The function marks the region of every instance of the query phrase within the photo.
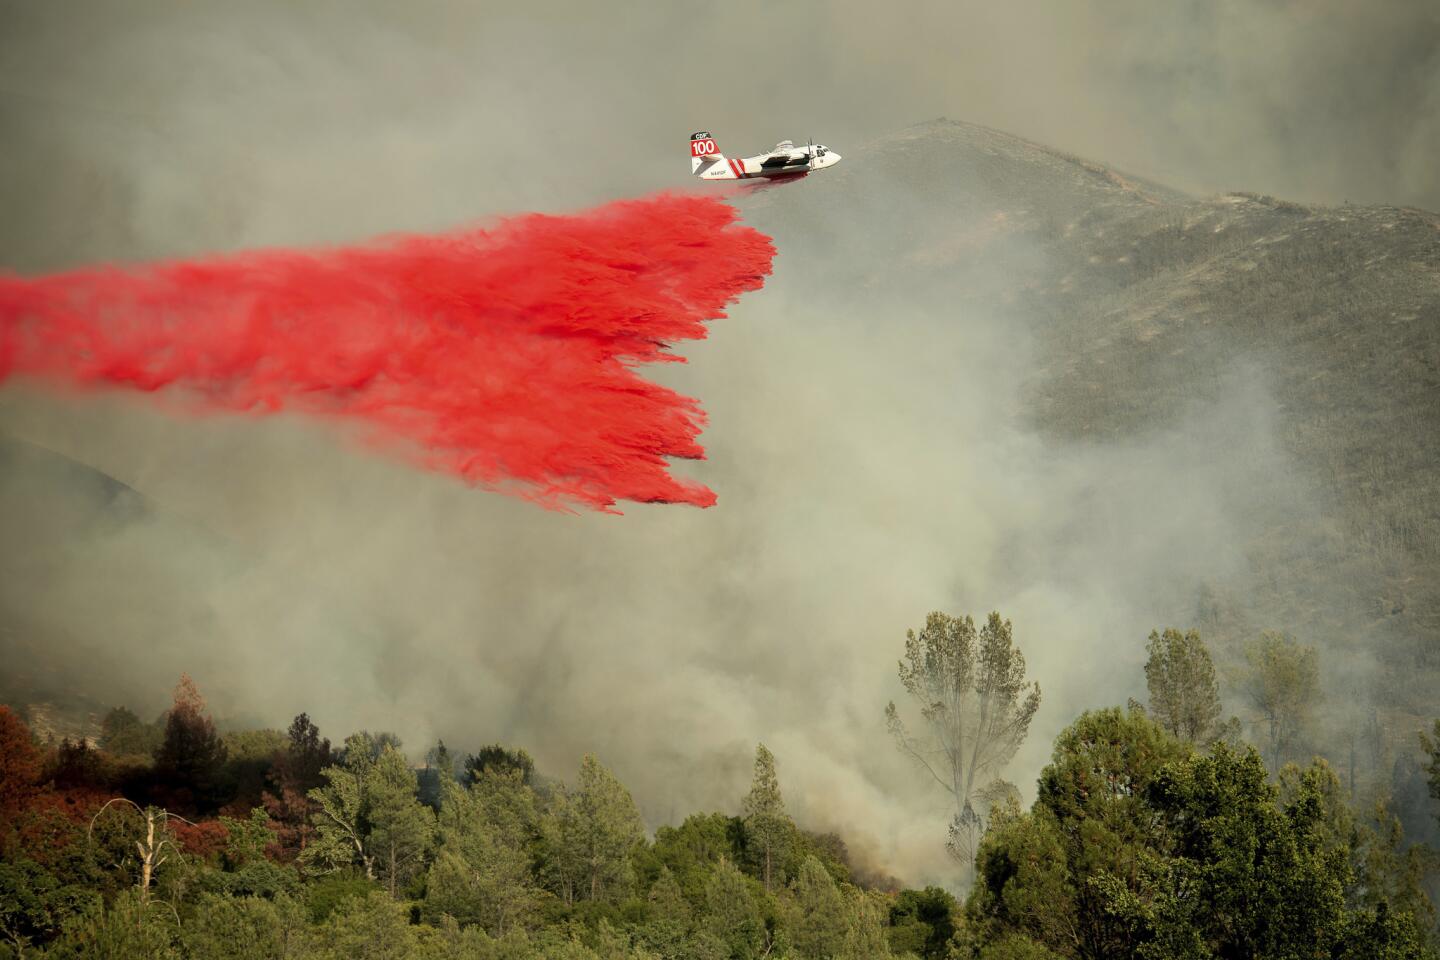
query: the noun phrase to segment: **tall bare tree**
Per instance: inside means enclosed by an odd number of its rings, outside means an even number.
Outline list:
[[[192,822],[158,807],[150,806],[143,807],[126,798],[116,797],[106,802],[93,816],[87,829],[87,836],[93,840],[95,824],[106,811],[116,804],[126,804],[139,814],[142,827],[133,843],[139,868],[137,886],[141,904],[148,904],[155,872],[173,857],[179,857],[180,851],[169,822],[175,820],[194,826]]]
[[[899,661],[899,678],[919,710],[924,723],[923,732],[911,733],[893,701],[886,708],[887,723],[897,745],[953,797],[954,811],[947,848],[962,864],[971,864],[990,804],[1013,789],[999,776],[1024,739],[1041,699],[1039,685],[1025,681],[1025,659],[1013,642],[1012,624],[993,611],[978,633],[972,618],[931,612],[919,634],[907,630],[904,660]]]

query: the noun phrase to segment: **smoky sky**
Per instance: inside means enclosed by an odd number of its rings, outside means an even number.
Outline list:
[[[710,129],[728,152],[753,153],[782,138],[813,137],[838,149],[938,115],[982,123],[1198,192],[1245,189],[1305,200],[1386,202],[1440,208],[1440,9],[1412,0],[1373,3],[1206,0],[1158,4],[1135,0],[907,3],[881,10],[862,2],[468,3],[132,3],[0,4],[0,115],[6,148],[0,158],[0,189],[8,214],[0,233],[0,257],[14,268],[35,269],[86,259],[309,240],[451,223],[504,210],[561,209],[684,182],[683,142],[692,129]]]
[[[307,709],[333,738],[360,726],[399,730],[416,755],[436,735],[465,750],[497,739],[526,746],[554,774],[593,749],[633,787],[652,826],[698,808],[734,808],[757,739],[774,749],[792,808],[912,880],[945,879],[942,806],[887,745],[882,715],[905,632],[931,609],[1007,613],[1047,700],[1012,775],[1027,791],[1056,731],[1078,710],[1136,694],[1144,632],[1187,616],[1195,582],[1232,575],[1257,510],[1309,510],[1311,497],[1274,441],[1273,402],[1253,378],[1157,434],[1095,448],[1055,448],[1026,430],[1021,388],[1032,353],[1025,331],[996,321],[1001,279],[1045,267],[1040,251],[1008,251],[1004,271],[980,256],[946,281],[978,292],[968,307],[925,289],[880,312],[797,277],[854,275],[855,262],[818,263],[802,229],[782,229],[775,278],[657,378],[705,401],[709,460],[676,468],[718,490],[714,510],[628,506],[624,518],[550,513],[378,458],[332,427],[289,418],[191,418],[150,397],[58,394],[28,382],[0,388],[0,432],[97,467],[137,489],[154,510],[120,527],[69,515],[76,489],[3,478],[5,629],[35,634],[109,700],[158,711],[179,668],[189,668],[223,717],[278,726]],[[846,155],[906,125],[942,115],[986,124],[1197,193],[1238,188],[1321,202],[1362,201],[1440,207],[1440,14],[1421,3],[1261,2],[798,3],[0,3],[0,266],[22,272],[267,245],[342,242],[390,231],[442,228],[524,210],[562,210],[686,184],[688,133],[707,128],[731,154],[812,136]],[[874,209],[923,211],[925,191],[880,175],[863,186]],[[746,221],[768,230],[766,206],[753,204]]]

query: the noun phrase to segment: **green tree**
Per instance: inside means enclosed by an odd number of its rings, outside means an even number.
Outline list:
[[[183,939],[186,955],[191,960],[284,960],[300,957],[308,932],[304,909],[295,901],[282,893],[271,900],[255,896],[237,897],[210,894],[202,898],[193,915],[184,925]]]
[[[457,758],[451,752],[441,738],[434,747],[427,751],[426,758],[427,769],[434,769],[440,775],[442,782],[444,778],[454,779]]]
[[[1344,890],[1350,874],[1343,853],[1326,847],[1322,826],[1322,771],[1306,771],[1294,800],[1282,806],[1261,758],[1252,748],[1239,752],[1218,743],[1211,754],[1168,765],[1148,791],[1147,806],[1158,814],[1168,840],[1163,856],[1153,855],[1140,861],[1140,890],[1122,885],[1119,875],[1107,871],[1096,879],[1100,889],[1116,894],[1102,908],[1154,954],[1179,957],[1224,956],[1295,957],[1311,955],[1317,945],[1337,942],[1344,929]]]
[[[311,936],[311,944],[305,960],[413,960],[418,947],[416,928],[409,923],[409,908],[383,893],[376,892],[363,897],[350,898],[340,905]]]
[[[98,743],[101,748],[114,755],[128,755],[151,756],[160,745],[164,733],[158,724],[146,724],[132,711],[122,706],[110,709],[102,721]]]
[[[911,734],[893,701],[886,707],[887,724],[899,747],[953,797],[954,810],[948,847],[957,860],[969,865],[989,807],[1008,787],[998,777],[1022,743],[1041,700],[1039,686],[1025,681],[1025,662],[1020,650],[1013,645],[1012,624],[993,612],[978,633],[970,616],[959,618],[933,611],[919,634],[907,631],[905,658],[899,662],[899,677],[906,691],[919,707],[926,733]]]
[[[744,875],[729,860],[721,860],[712,873],[705,887],[704,898],[705,929],[729,947],[731,957],[737,960],[749,960],[759,954],[764,934],[764,926],[760,912],[752,896]]]
[[[892,956],[886,934],[887,904],[883,894],[869,892],[847,885],[843,889],[846,906],[845,929],[844,941],[838,954],[838,960],[883,960]]]
[[[1427,880],[1436,867],[1436,853],[1422,844],[1407,844],[1401,823],[1382,798],[1375,801],[1367,815],[1359,819],[1354,829],[1351,857],[1355,879],[1348,898],[1349,905],[1374,912],[1383,910],[1397,923],[1409,917],[1416,937],[1422,940],[1436,927],[1436,911],[1428,893]]]
[[[269,824],[269,816],[263,808],[253,808],[248,818],[243,820],[222,816],[218,819],[227,831],[227,839],[223,857],[225,866],[232,871],[247,864],[264,861],[266,848],[275,840],[275,834]]]
[[[953,895],[941,888],[932,886],[921,890],[903,890],[896,897],[890,908],[888,920],[888,936],[890,948],[896,954],[912,953],[926,960],[945,960],[948,945],[955,932],[955,922],[958,906]]]
[[[174,693],[174,702],[166,718],[163,740],[155,753],[155,771],[158,780],[169,788],[172,800],[181,805],[191,805],[202,810],[213,809],[219,803],[223,789],[219,774],[227,758],[227,750],[206,710],[205,703],[189,674],[182,674]]]
[[[445,782],[455,780],[457,759],[441,739],[425,755],[426,766],[419,776],[420,786],[419,794],[421,801],[438,813],[442,802],[442,794]]]
[[[785,865],[785,876],[793,876],[798,872],[799,866],[807,856],[814,856],[820,860],[835,881],[842,884],[852,882],[853,876],[850,853],[844,840],[834,831],[819,832],[800,829],[792,824],[792,830],[788,838]]]
[[[349,868],[342,870],[316,875],[306,879],[304,903],[311,924],[322,924],[336,911],[348,901],[358,898],[363,898],[382,889],[375,882],[364,877],[357,869]]]
[[[1019,934],[1064,956],[1091,958],[1126,956],[1135,947],[1128,934],[1102,909],[1114,892],[1100,890],[1091,880],[1105,873],[1137,880],[1137,866],[1163,836],[1156,831],[1154,815],[1145,808],[1144,795],[1166,763],[1185,757],[1189,749],[1140,712],[1111,709],[1084,713],[1057,738],[1051,763],[1041,774],[1036,801],[1029,812],[998,818],[982,842],[976,865],[976,884],[965,909],[981,945]]]
[[[432,918],[450,914],[463,924],[481,924],[489,934],[500,938],[516,926],[524,923],[539,899],[530,868],[530,842],[536,825],[535,795],[516,772],[486,772],[467,791],[452,780],[442,785],[439,853],[429,872],[424,913]]]
[[[647,900],[656,916],[661,919],[675,922],[683,927],[688,926],[692,916],[691,905],[684,895],[679,884],[668,867],[662,866],[659,875],[648,892]]]
[[[1440,719],[1436,719],[1433,723],[1432,736],[1427,736],[1423,730],[1419,732],[1418,736],[1421,747],[1428,759],[1425,769],[1429,793],[1432,800],[1440,801]],[[1435,811],[1436,818],[1440,820],[1440,808]]]
[[[387,742],[377,750],[371,735],[362,732],[347,739],[343,762],[322,771],[328,785],[309,791],[316,808],[317,839],[300,854],[301,865],[324,873],[353,865],[359,866],[368,879],[383,879],[393,897],[399,885],[416,871],[434,836],[434,814],[416,799],[416,778],[402,754]]]
[[[98,957],[107,960],[179,960],[181,954],[177,947],[177,929],[172,911],[168,905],[144,901],[137,891],[126,890],[117,896],[108,909],[84,915],[66,928],[64,934],[46,953],[46,957],[56,960],[91,960]]]
[[[231,762],[242,761],[242,762],[268,765],[273,759],[276,753],[284,750],[288,743],[285,732],[274,729],[254,729],[228,732],[221,738]]]
[[[1247,645],[1245,651],[1248,666],[1242,690],[1256,711],[1263,726],[1267,760],[1271,770],[1277,771],[1291,755],[1308,724],[1311,709],[1319,694],[1318,655],[1314,648],[1303,645],[1287,634],[1269,631]]]
[[[564,930],[557,928],[543,931],[531,945],[530,952],[521,955],[527,960],[541,960],[602,960],[599,954],[584,943],[580,938],[580,930]]]
[[[791,939],[797,955],[802,960],[830,960],[840,955],[845,945],[848,918],[845,901],[833,880],[818,859],[811,856],[803,862],[794,883],[793,917],[790,926]]]
[[[334,756],[329,739],[321,737],[317,725],[309,718],[307,713],[303,712],[295,717],[287,731],[286,753],[291,765],[289,773],[301,781],[311,781],[310,786],[318,785],[320,771],[332,763]]]
[[[114,865],[125,870],[132,862],[138,867],[135,886],[142,904],[150,902],[152,886],[160,869],[168,863],[172,865],[183,861],[183,852],[177,843],[171,822],[177,821],[194,826],[189,820],[154,806],[141,807],[125,797],[115,797],[103,804],[92,818],[87,829],[88,838],[93,842],[96,837],[96,827],[104,822],[120,822],[120,835],[124,838],[117,851],[112,845],[111,853],[119,853]]]
[[[757,744],[751,788],[742,803],[747,844],[758,852],[763,882],[767,892],[771,891],[775,865],[784,862],[786,848],[795,828],[786,813],[776,773],[773,754],[762,744]]]
[[[1279,785],[1270,784],[1264,762],[1253,748],[1238,750],[1218,741],[1206,755],[1195,754],[1138,711],[1086,713],[1057,739],[1054,761],[1041,775],[1037,800],[1029,812],[998,817],[983,842],[977,864],[977,884],[967,904],[966,950],[978,957],[1157,958],[1196,960],[1223,957],[1419,958],[1417,929],[1402,896],[1357,882],[1352,822],[1341,800],[1338,780],[1323,762],[1284,772]],[[1366,938],[1383,946],[1382,953],[1367,952]]]
[[[287,742],[283,731],[269,729],[229,731],[221,738],[227,754],[225,776],[233,793],[228,805],[250,807],[262,804],[270,773],[277,756],[283,752]]]
[[[22,858],[13,860],[0,860],[0,939],[9,943],[18,955],[23,956],[27,948],[50,941],[61,931],[64,925],[80,917],[99,912],[101,904],[99,893],[82,885],[64,884],[50,871],[31,860]]]
[[[351,865],[359,865],[367,879],[375,879],[374,848],[370,842],[368,816],[368,781],[374,763],[367,734],[356,734],[347,739],[347,748],[342,763],[322,769],[321,774],[327,784],[309,790],[309,798],[316,808],[314,818],[317,838],[300,853],[299,862],[310,869],[322,872],[332,872]]]
[[[469,783],[487,771],[510,772],[518,773],[526,785],[534,786],[534,761],[524,749],[511,750],[498,743],[483,747],[476,753],[467,757],[464,763],[465,775],[464,782]]]
[[[646,852],[661,868],[671,872],[687,899],[696,905],[703,901],[703,892],[713,869],[723,858],[735,863],[740,855],[744,829],[743,821],[719,813],[690,815],[678,827],[662,826],[656,831],[655,842]]]
[[[586,755],[582,761],[575,789],[560,795],[559,824],[560,855],[567,875],[573,878],[573,890],[580,900],[620,900],[631,890],[634,879],[630,858],[632,851],[643,841],[644,833],[639,813],[629,792],[593,755]]]
[[[434,839],[435,819],[433,811],[417,800],[417,777],[402,753],[387,744],[374,765],[367,781],[368,819],[370,831],[369,841],[378,861],[379,871],[392,897],[397,894],[397,887],[419,871]]]
[[[1027,936],[1020,934],[1008,934],[988,943],[978,952],[978,960],[1054,960],[1061,956]]]
[[[1383,905],[1374,912],[1358,912],[1347,915],[1343,931],[1332,949],[1332,955],[1339,960],[1430,960],[1436,955],[1425,936],[1417,932],[1409,918],[1392,914]]]
[[[1216,738],[1221,710],[1218,681],[1211,657],[1198,631],[1190,630],[1185,633],[1168,627],[1163,633],[1151,632],[1147,645],[1148,659],[1144,667],[1149,693],[1149,711],[1158,723],[1173,735],[1192,743],[1204,745]]]

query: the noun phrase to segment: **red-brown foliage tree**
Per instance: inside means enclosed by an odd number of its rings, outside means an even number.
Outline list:
[[[83,836],[83,824],[104,799],[103,793],[84,787],[59,792],[47,782],[47,761],[43,753],[34,746],[28,726],[7,706],[0,705],[0,859],[23,852],[25,857],[44,864],[63,858]]]
[[[209,861],[225,850],[229,839],[229,834],[224,824],[217,820],[208,820],[197,823],[189,823],[178,820],[169,826],[186,854]]]
[[[316,805],[308,797],[309,790],[325,783],[321,771],[335,761],[329,740],[320,736],[317,727],[303,711],[293,720],[288,732],[289,742],[286,749],[277,754],[269,774],[269,787],[264,794],[264,805],[274,824],[277,836],[276,853],[286,860],[291,859],[304,849],[310,838],[310,817]]]
[[[43,768],[41,755],[34,745],[28,727],[8,706],[0,705],[0,820],[10,821],[39,792],[39,782]]]

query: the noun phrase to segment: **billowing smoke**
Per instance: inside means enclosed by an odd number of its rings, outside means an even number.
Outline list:
[[[806,825],[835,827],[912,883],[954,879],[943,850],[944,804],[893,751],[882,722],[905,632],[931,609],[1008,615],[1046,701],[1010,776],[1028,793],[1056,732],[1080,709],[1143,695],[1143,636],[1156,626],[1194,626],[1195,584],[1252,578],[1244,551],[1272,516],[1321,515],[1290,457],[1263,360],[1240,365],[1169,423],[1129,438],[1063,444],[1035,431],[1032,392],[1072,361],[1032,342],[1051,317],[1025,309],[1025,291],[1048,283],[1063,294],[1080,269],[1006,233],[1030,220],[1062,236],[1090,225],[1067,200],[1092,174],[1061,162],[1014,167],[936,143],[905,165],[903,140],[866,141],[939,114],[981,122],[1181,187],[1257,190],[1297,198],[1436,203],[1435,12],[1413,0],[1148,4],[1133,0],[918,3],[886,20],[862,2],[420,4],[80,1],[10,5],[1,35],[0,264],[28,271],[259,246],[330,243],[392,229],[432,231],[465,211],[568,210],[687,181],[685,135],[703,125],[738,155],[811,134],[847,156],[840,168],[744,204],[745,218],[779,240],[774,279],[655,379],[707,405],[706,460],[686,468],[722,498],[714,511],[637,506],[624,517],[545,511],[357,450],[313,417],[171,417],[135,391],[81,397],[12,379],[0,392],[0,434],[63,454],[140,490],[152,512],[122,524],[86,474],[0,468],[0,602],[0,680],[50,664],[55,688],[158,712],[183,666],[226,722],[282,726],[304,709],[334,738],[362,726],[398,730],[417,756],[437,735],[461,751],[497,740],[529,748],[546,772],[563,776],[593,750],[631,786],[651,825],[739,804],[757,738],[775,750],[788,803]],[[1315,567],[1298,551],[1283,568]]]
[[[666,457],[702,458],[697,436],[704,420],[697,401],[638,377],[635,364],[680,358],[667,352],[670,342],[705,337],[704,322],[768,275],[775,247],[757,230],[735,224],[736,210],[716,198],[672,194],[610,204],[579,216],[520,216],[491,229],[402,237],[369,246],[315,252],[282,250],[160,264],[140,269],[92,268],[37,278],[0,277],[0,376],[30,374],[74,384],[187,389],[199,408],[268,412],[293,411],[363,421],[377,442],[411,445],[429,465],[482,486],[521,492],[542,501],[610,508],[617,499],[713,505],[716,496],[704,486],[671,477]]]

